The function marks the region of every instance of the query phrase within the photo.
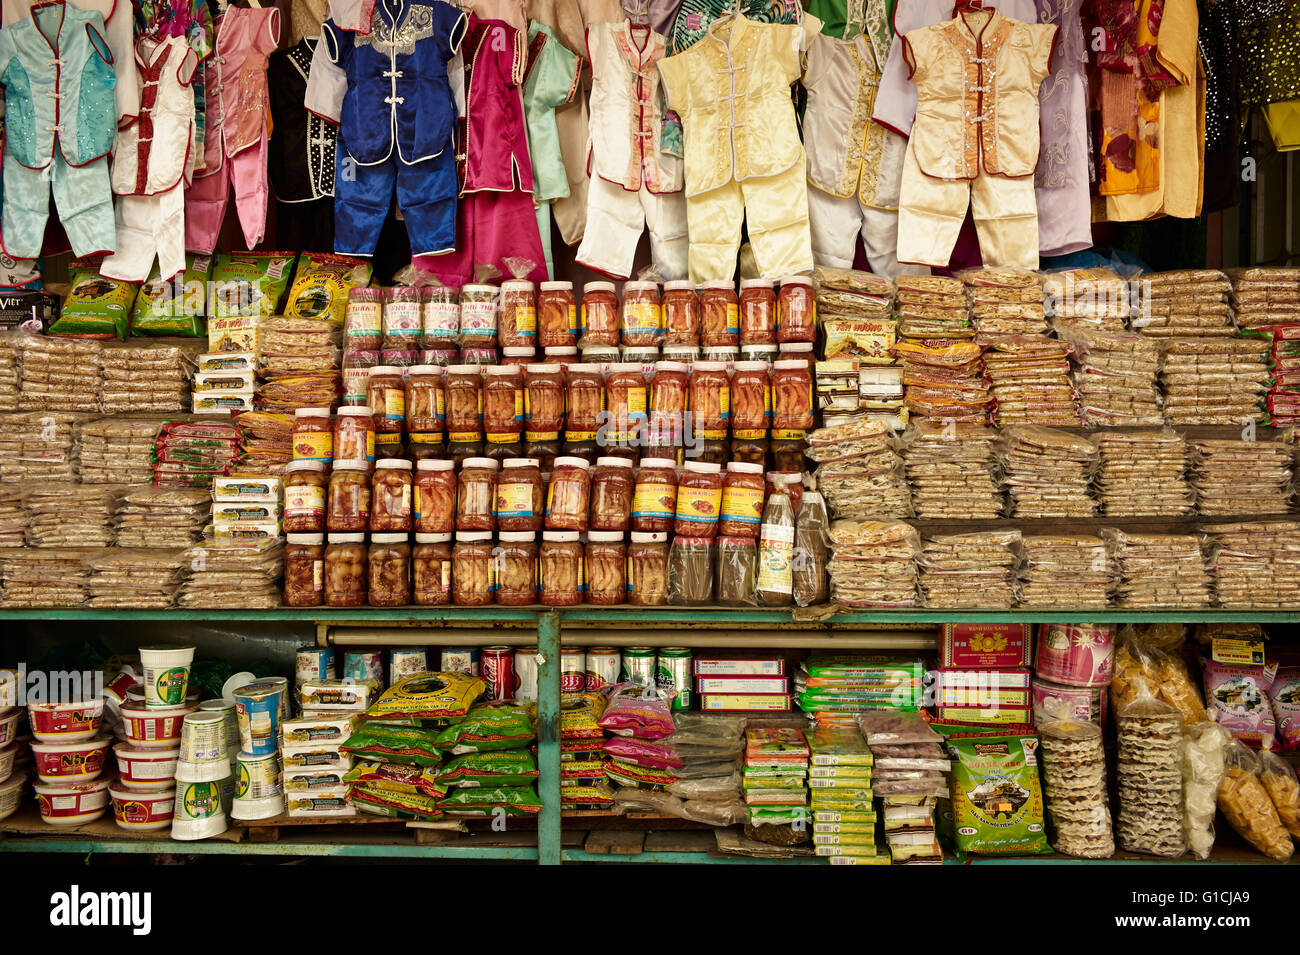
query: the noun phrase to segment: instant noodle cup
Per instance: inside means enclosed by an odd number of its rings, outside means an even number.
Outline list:
[[[119,827],[129,831],[152,831],[166,829],[172,824],[176,795],[174,787],[159,791],[142,791],[118,784],[109,786],[109,793],[112,801],[115,821]]]
[[[256,755],[241,752],[237,759],[234,796],[231,812],[232,818],[242,820],[265,819],[284,812],[285,806],[280,760],[276,754]]]
[[[165,749],[146,749],[136,748],[127,743],[118,743],[113,748],[121,781],[136,790],[156,790],[172,789],[180,752],[179,748]]]
[[[194,646],[150,646],[140,648],[146,707],[174,707],[185,704],[190,671],[195,651]]]
[[[0,821],[15,813],[21,802],[24,784],[26,780],[25,774],[20,773],[0,782]]]
[[[11,744],[16,740],[18,723],[21,713],[21,707],[8,707],[0,709],[0,748]]]
[[[86,741],[58,743],[47,743],[35,742],[31,744],[36,773],[40,782],[49,785],[90,782],[98,779],[105,766],[109,746],[112,741],[108,736]]]
[[[222,801],[222,781],[218,780],[192,782],[178,779],[173,807],[172,838],[184,841],[203,839],[224,832],[227,827],[227,820]]]
[[[110,798],[108,792],[109,780],[102,780],[88,783],[43,785],[38,783],[35,788],[39,808],[43,821],[50,825],[63,826],[79,826],[99,819],[106,811]]]
[[[230,760],[225,738],[224,718],[221,713],[207,712],[195,712],[186,715],[182,728],[177,767],[177,778],[195,782],[222,779],[230,774]]]
[[[87,740],[95,736],[101,724],[105,702],[101,699],[62,703],[33,703],[28,706],[29,720],[33,734],[37,740],[43,743],[74,742]]]
[[[275,753],[278,748],[285,695],[287,691],[287,679],[280,677],[272,677],[246,684],[234,691],[235,709],[242,752],[257,755]]]
[[[189,705],[170,708],[143,709],[124,707],[120,713],[125,738],[135,747],[168,749],[176,747],[180,737],[184,717],[194,711]]]

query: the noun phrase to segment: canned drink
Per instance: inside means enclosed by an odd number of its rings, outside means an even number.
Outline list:
[[[487,694],[489,699],[496,700],[513,698],[518,687],[515,672],[515,652],[513,648],[506,646],[483,647],[481,657],[482,677],[487,685]]]
[[[581,649],[563,649],[561,656],[561,692],[579,692],[583,690],[586,682],[586,651]]]
[[[449,647],[441,650],[440,659],[440,672],[466,672],[476,677],[480,675],[480,650],[476,647]]]
[[[618,683],[621,660],[620,651],[613,647],[594,647],[586,650],[586,665],[585,686],[588,691],[598,691]]]
[[[692,652],[689,648],[672,647],[658,649],[655,671],[655,683],[661,688],[677,691],[671,706],[671,710],[690,710],[693,701],[692,686]]]
[[[383,651],[347,651],[344,656],[344,667],[343,678],[357,680],[372,679],[378,681],[381,686],[385,686],[383,676]]]
[[[518,688],[515,695],[518,700],[536,701],[538,697],[539,647],[520,648],[515,654],[514,663]]]
[[[647,686],[653,685],[655,680],[655,672],[656,650],[650,647],[627,647],[621,651],[619,682]]]
[[[314,680],[332,679],[335,661],[334,647],[307,646],[298,648],[296,652],[295,685]]]
[[[427,648],[396,648],[389,651],[389,671],[391,683],[396,683],[400,680],[413,675],[429,671],[429,653]]]

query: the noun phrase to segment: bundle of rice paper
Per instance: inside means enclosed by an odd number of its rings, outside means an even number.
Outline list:
[[[117,514],[117,541],[119,546],[134,548],[175,548],[186,547],[199,539],[211,515],[211,497],[209,491],[161,486],[130,488],[123,496],[123,500]]]
[[[281,605],[281,592],[278,584],[282,570],[283,542],[279,539],[248,540],[238,539],[208,539],[184,552],[184,564],[190,574],[178,594],[177,605],[184,608],[215,609],[244,608],[254,609],[275,607]]]
[[[24,547],[27,522],[26,510],[23,505],[23,485],[16,484],[0,484],[0,547]]]
[[[1098,536],[1035,536],[1027,535],[1022,538],[1020,578],[1020,605],[1024,607],[1045,607],[1066,609],[1108,606],[1113,574],[1105,542]]]
[[[1170,272],[1145,273],[1133,280],[1137,312],[1132,319],[1132,327],[1142,335],[1154,338],[1198,337],[1233,337],[1236,333],[1229,296],[1232,285],[1225,274],[1216,270],[1179,270]]]
[[[1213,577],[1218,604],[1226,609],[1291,608],[1300,605],[1300,522],[1292,521],[1250,522],[1207,525],[1202,529],[1209,543],[1209,566]]]
[[[86,600],[86,581],[89,573],[84,561],[90,556],[100,552],[92,549],[21,548],[8,550],[0,554],[0,606],[10,608],[78,607]]]
[[[1167,422],[1172,425],[1226,425],[1241,426],[1262,418],[1265,412],[1265,395],[1273,377],[1268,366],[1271,342],[1262,338],[1187,338],[1162,342],[1161,382],[1164,393],[1164,409]]]
[[[912,516],[907,483],[890,429],[880,420],[865,420],[846,425],[815,430],[809,434],[807,455],[818,464],[816,475],[818,486],[834,516],[857,520]]]
[[[1125,330],[1132,310],[1131,292],[1127,281],[1113,270],[1102,268],[1084,268],[1045,273],[1043,277],[1044,304],[1046,313],[1056,323],[1063,322],[1119,331]]]
[[[263,411],[253,411],[237,415],[235,420],[240,432],[240,454],[232,473],[241,474],[280,474],[293,457],[292,442],[294,419],[291,415],[270,413]]]
[[[119,499],[125,488],[119,485],[84,485],[70,483],[43,483],[28,485],[24,497],[24,506],[27,516],[27,544],[34,547],[108,547],[114,543],[115,535],[114,515]]]
[[[860,271],[819,266],[813,271],[818,319],[825,336],[825,357],[829,359],[853,357],[870,364],[889,364],[894,362],[889,352],[896,340],[896,322],[892,314],[893,284],[888,278]]]
[[[1014,607],[1017,601],[1016,569],[1019,559],[1020,532],[1013,529],[929,537],[924,540],[920,560],[920,584],[925,606],[935,608],[966,609],[1004,609]]]
[[[1256,329],[1270,326],[1300,323],[1300,269],[1256,267],[1252,268],[1227,270],[1232,283],[1231,300],[1238,327],[1242,329]]]
[[[56,411],[22,412],[0,415],[0,483],[32,481],[70,482],[76,479],[75,450],[81,428],[92,416]]]
[[[1045,314],[1043,290],[1039,276],[1035,271],[1005,267],[968,270],[957,274],[965,285],[971,306],[971,315],[980,341],[989,341],[1008,336],[1029,336],[1045,334],[1048,330]]]
[[[1211,602],[1211,581],[1197,535],[1142,534],[1105,527],[1100,534],[1110,545],[1112,558],[1119,575],[1115,588],[1115,606],[1131,608],[1196,608],[1209,606]]]
[[[917,572],[916,561],[920,548],[919,538],[911,526],[902,522],[858,522],[841,520],[832,522],[830,529],[832,556],[828,566],[833,601],[847,607],[908,607],[917,604]]]
[[[935,341],[907,340],[896,345],[892,353],[902,360],[902,380],[905,387],[905,404],[913,415],[962,423],[985,424],[988,419],[989,386],[982,373],[981,346],[973,341]]]
[[[97,341],[29,335],[21,335],[22,357],[19,409],[23,411],[96,413],[100,411],[100,393],[103,379],[101,367],[102,345]]]
[[[1157,343],[1133,332],[1116,331],[1081,325],[1056,323],[1057,335],[1070,343],[1074,351],[1073,377],[1085,423],[1091,426],[1158,426],[1164,423],[1157,383],[1160,355]]]
[[[91,572],[87,584],[89,607],[105,609],[162,609],[172,606],[182,577],[183,549],[136,549],[119,547],[97,552],[85,561]]]
[[[107,344],[102,353],[103,383],[101,397],[102,410],[106,413],[117,414],[149,412],[154,413],[180,412],[186,409],[190,391],[191,372],[197,345],[187,349],[162,343],[139,346]]]
[[[20,373],[19,368],[22,353],[20,337],[13,333],[0,333],[0,412],[10,412],[18,410]]]
[[[1200,440],[1192,444],[1192,483],[1196,491],[1199,514],[1208,516],[1262,515],[1283,514],[1289,512],[1292,493],[1294,449],[1291,445],[1278,441]]]
[[[969,303],[962,281],[956,278],[926,275],[898,276],[895,282],[895,312],[898,322],[898,335],[903,338],[929,340],[957,340],[974,338],[975,330],[970,319]]]
[[[904,436],[904,461],[916,517],[927,519],[989,520],[1001,517],[1004,507],[1000,470],[997,459],[998,432],[984,425],[949,423],[919,418]]]
[[[77,453],[79,478],[83,484],[148,484],[153,478],[153,455],[155,442],[164,420],[156,417],[113,417],[87,422],[80,431]]]
[[[1186,480],[1187,452],[1185,439],[1176,432],[1167,429],[1159,431],[1124,432],[1105,430],[1092,439],[1098,450],[1098,467],[1095,486],[1102,511],[1108,517],[1186,516],[1194,510],[1194,495]]]
[[[233,422],[213,419],[193,421],[180,420],[165,422],[155,444],[154,483],[163,486],[189,488],[210,488],[213,477],[228,474],[233,466],[238,451],[240,435],[237,427]]]
[[[1012,516],[1029,518],[1093,517],[1096,506],[1090,495],[1089,486],[1096,450],[1088,440],[1065,432],[1036,426],[1019,426],[1005,431],[1004,466],[1012,503]]]
[[[1070,345],[1059,340],[1041,336],[1001,336],[990,342],[982,357],[985,378],[990,382],[995,421],[1000,428],[1016,424],[1034,424],[1059,427],[1078,427],[1081,423],[1076,396],[1070,376]]]

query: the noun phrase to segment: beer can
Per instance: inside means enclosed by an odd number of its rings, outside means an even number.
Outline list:
[[[427,648],[394,648],[389,651],[389,670],[390,682],[394,684],[407,677],[429,671],[429,653]]]
[[[476,677],[480,675],[480,650],[476,647],[448,647],[441,650],[439,668],[441,672],[464,672]]]
[[[586,651],[582,649],[563,649],[561,655],[561,692],[579,692],[584,689],[586,681]]]
[[[585,688],[590,691],[597,691],[618,683],[621,660],[620,651],[613,647],[594,647],[586,650],[586,669]]]
[[[539,646],[521,648],[516,652],[514,660],[516,678],[518,685],[515,695],[516,699],[530,701],[536,701],[538,697]]]
[[[378,681],[381,687],[385,685],[383,675],[383,652],[377,651],[347,651],[344,655],[344,667],[343,678],[355,680],[370,679]]]
[[[334,675],[335,653],[333,647],[306,646],[299,648],[296,652],[295,685],[311,680],[332,679]]]
[[[489,699],[496,700],[513,698],[518,687],[515,672],[515,649],[507,646],[492,646],[482,648],[481,661],[481,676],[487,685],[487,694]]]
[[[658,649],[655,671],[655,684],[662,689],[676,691],[676,695],[671,705],[672,710],[690,710],[693,701],[692,686],[692,652],[689,648],[671,647]]]
[[[656,652],[654,648],[648,647],[629,647],[622,649],[619,682],[628,682],[642,686],[654,685]]]

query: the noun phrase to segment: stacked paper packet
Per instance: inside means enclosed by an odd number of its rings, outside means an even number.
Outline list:
[[[1021,426],[1006,430],[1004,457],[1007,483],[1012,501],[1012,516],[1023,518],[1052,518],[1093,517],[1096,506],[1088,491],[1097,449],[1086,439],[1062,431],[1036,426]]]
[[[179,548],[187,546],[198,540],[209,517],[210,495],[205,491],[179,488],[145,486],[128,489],[122,497],[122,503],[117,513],[117,542],[119,546],[137,548]]]
[[[197,414],[237,415],[243,412],[253,410],[255,402],[256,372],[258,365],[257,355],[250,351],[213,351],[197,356],[192,396],[192,409]]]
[[[1015,606],[1018,598],[1016,577],[1021,537],[1019,529],[1002,530],[930,537],[923,541],[920,560],[920,585],[926,607],[956,609],[1007,609]]]
[[[103,383],[101,395],[101,408],[105,414],[152,413],[179,412],[185,410],[190,388],[190,372],[193,354],[178,346],[156,344],[141,346],[106,346],[102,352]]]
[[[926,340],[905,340],[895,346],[894,352],[902,361],[901,375],[905,390],[905,404],[911,414],[946,422],[985,424],[988,419],[989,388],[987,380],[983,377],[982,346],[972,341]]]
[[[1237,325],[1242,329],[1256,329],[1270,326],[1300,323],[1300,268],[1261,268],[1229,269],[1228,275],[1232,282],[1231,300]]]
[[[1104,540],[1093,536],[1027,536],[1022,537],[1022,558],[1020,574],[1020,606],[1075,609],[1107,606],[1114,574]]]
[[[24,547],[27,522],[26,512],[23,506],[23,486],[13,482],[12,484],[0,484],[0,548]]]
[[[1196,491],[1198,512],[1205,516],[1267,515],[1288,513],[1292,493],[1294,447],[1288,444],[1276,441],[1202,440],[1192,444],[1192,483]]]
[[[791,709],[789,678],[786,674],[785,661],[780,652],[756,652],[739,653],[719,652],[697,654],[693,661],[695,684],[701,711],[787,711]]]
[[[1125,331],[1132,310],[1132,292],[1127,281],[1113,270],[1102,268],[1074,269],[1046,273],[1043,278],[1045,312],[1055,323],[1062,322],[1118,331]]]
[[[60,411],[24,412],[0,415],[0,483],[25,481],[54,482],[67,482],[76,480],[75,449],[81,427],[91,417]]]
[[[876,817],[872,800],[872,754],[856,725],[852,725],[814,728],[807,732],[810,756],[808,781],[813,822],[814,853],[831,858],[831,864],[888,864],[889,856],[880,852],[875,839]]]
[[[1073,381],[1078,392],[1083,419],[1087,425],[1112,427],[1157,426],[1164,424],[1157,384],[1160,361],[1160,351],[1157,342],[1132,332],[1106,330],[1085,325],[1058,323],[1055,328],[1059,338],[1070,343],[1074,353]]]
[[[981,268],[958,273],[965,286],[971,305],[971,314],[979,339],[986,342],[1009,336],[1042,335],[1048,331],[1045,315],[1043,289],[1038,274],[1030,270],[1010,268]]]
[[[1185,439],[1172,429],[1159,431],[1127,432],[1109,431],[1098,434],[1092,439],[1098,450],[1098,466],[1095,485],[1102,512],[1109,517],[1163,516],[1182,517],[1194,510],[1194,496],[1186,480],[1187,452]]]
[[[813,272],[816,289],[817,318],[825,336],[825,355],[827,359],[856,358],[865,363],[887,365],[893,362],[889,352],[896,340],[896,328],[892,312],[894,285],[888,278],[860,271],[819,266]]]
[[[18,410],[20,376],[19,371],[20,360],[22,352],[20,336],[11,332],[0,333],[0,412],[10,412]]]
[[[101,356],[103,349],[99,342],[31,335],[23,335],[22,340],[22,369],[19,402],[19,410],[43,413],[58,412],[97,413],[101,410],[99,400],[102,383]]]
[[[281,513],[281,479],[273,476],[228,476],[214,479],[211,508],[213,532],[215,539],[262,540],[279,538],[282,530]]]
[[[118,485],[83,485],[72,483],[36,483],[27,485],[24,502],[27,518],[27,544],[34,547],[110,547],[115,539],[114,513],[124,488]]]
[[[1226,609],[1281,608],[1300,606],[1300,521],[1274,521],[1207,525],[1203,529],[1210,543],[1209,567],[1213,575],[1218,605]]]
[[[1142,335],[1155,338],[1200,337],[1230,337],[1236,334],[1230,301],[1231,283],[1225,274],[1216,270],[1182,270],[1162,273],[1145,273],[1133,279],[1134,301],[1137,310],[1131,321],[1132,327]]]
[[[745,732],[745,759],[742,771],[742,787],[751,825],[806,825],[808,796],[806,784],[810,753],[803,729],[791,727],[750,727]]]
[[[856,654],[814,654],[803,662],[795,680],[799,706],[819,727],[836,726],[855,726],[859,714],[870,710],[901,706],[919,706],[922,699],[924,668],[921,660],[914,658]]]
[[[156,417],[114,417],[88,422],[81,428],[77,447],[79,480],[84,484],[120,484],[131,485],[148,484],[153,477],[152,458],[155,441],[163,421]]]
[[[967,724],[986,725],[993,729],[1009,725],[1031,723],[1030,671],[1023,667],[999,667],[979,668],[941,667],[935,674],[935,712],[939,718]]]
[[[268,412],[292,414],[297,408],[332,407],[338,403],[340,391],[341,327],[338,323],[313,319],[281,317],[269,319],[266,326],[262,373],[265,381],[257,387],[258,407]]]
[[[879,799],[883,830],[893,864],[941,864],[943,856],[935,834],[937,800],[948,797],[949,788],[947,779],[951,764],[943,747],[943,738],[928,725],[917,711],[902,709],[891,709],[864,713],[859,720],[860,732],[866,740],[873,759],[873,789]]]
[[[1263,338],[1181,338],[1162,343],[1161,381],[1164,393],[1165,420],[1172,425],[1229,425],[1242,426],[1262,418],[1265,412],[1265,396],[1272,379],[1268,364],[1271,348],[1270,340]]]
[[[155,444],[154,484],[188,488],[211,488],[214,477],[229,473],[237,456],[239,438],[238,429],[231,421],[214,417],[208,420],[182,421],[170,421],[164,424]]]
[[[344,779],[354,762],[353,757],[343,751],[342,747],[354,730],[360,718],[360,712],[311,709],[303,712],[302,716],[284,721],[281,754],[287,813],[290,817],[324,818],[356,815],[357,809],[346,800],[349,786]]]
[[[86,563],[91,572],[87,585],[90,607],[103,609],[126,608],[162,609],[172,606],[181,580],[183,550],[112,548],[102,550],[88,557]]]
[[[911,526],[902,522],[885,522],[836,520],[829,529],[833,555],[828,563],[832,600],[847,607],[888,606],[907,607],[917,604],[917,576],[916,559],[920,550],[919,537]]]
[[[241,608],[259,609],[281,606],[281,593],[278,583],[282,570],[283,541],[277,538],[257,540],[241,540],[237,539],[207,540],[190,548],[185,555],[185,568],[191,573],[181,588],[177,602],[183,608],[210,609]]]
[[[1052,825],[1051,845],[1058,853],[1081,858],[1106,858],[1113,855],[1115,845],[1108,802],[1106,763],[1100,726],[1072,718],[1054,718],[1039,723],[1046,810]]]
[[[853,519],[908,517],[913,514],[903,464],[888,426],[880,421],[867,420],[835,427],[817,429],[809,434],[807,456],[818,464],[816,475],[818,487],[830,509],[832,516]]]
[[[998,431],[984,425],[958,424],[922,419],[914,422],[904,436],[904,460],[915,516],[924,519],[990,520],[1000,517],[1004,508],[1000,472],[997,459]]]
[[[0,605],[10,608],[74,607],[82,605],[85,600],[88,572],[84,562],[87,557],[98,552],[92,549],[16,548],[5,551],[0,557],[0,583],[3,587]]]
[[[1115,587],[1115,606],[1141,608],[1203,608],[1211,604],[1211,581],[1197,535],[1142,534],[1105,527],[1100,534],[1110,544],[1113,562],[1119,574]]]
[[[1061,427],[1078,427],[1081,423],[1076,395],[1070,373],[1071,346],[1066,342],[1043,335],[1033,336],[1003,336],[988,342],[983,357],[984,376],[990,384],[995,422],[1000,427],[1021,424]]]
[[[859,362],[856,358],[844,357],[815,362],[815,387],[817,403],[825,427],[836,427],[864,420],[866,416],[861,407],[862,403],[859,394]]]
[[[914,340],[949,340],[970,339],[975,336],[975,329],[971,321],[969,301],[962,281],[956,278],[925,275],[899,276],[895,281],[895,314],[899,320],[898,331],[899,337]]]
[[[1266,400],[1270,425],[1280,427],[1294,424],[1300,420],[1300,324],[1268,326],[1262,332],[1271,336],[1270,364],[1273,368]]]

